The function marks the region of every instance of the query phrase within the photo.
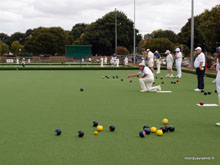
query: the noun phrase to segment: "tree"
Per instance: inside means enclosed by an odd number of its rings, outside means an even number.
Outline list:
[[[166,38],[170,40],[171,42],[176,43],[177,43],[177,35],[175,34],[176,33],[170,30],[164,30],[160,29],[155,31],[154,31],[149,35],[151,36],[147,35],[146,36],[146,37],[155,38]]]
[[[144,36],[144,40],[148,40],[152,38],[151,34],[145,34]]]
[[[191,19],[189,19],[187,23],[182,27],[181,31],[178,35],[178,43],[181,44],[187,45],[188,48],[192,47],[191,46]],[[194,20],[195,20],[195,27],[194,36],[195,34],[194,39],[194,44],[195,46],[199,46],[203,48],[205,48],[204,45],[205,42],[201,33],[200,28],[200,26],[199,28],[201,22],[200,17],[201,16],[196,16]]]
[[[73,41],[72,43],[76,45],[78,45],[80,42],[81,37],[82,39],[82,35],[83,35],[85,30],[88,25],[89,24],[80,23],[78,24],[77,24],[74,26],[73,27],[69,34],[70,34],[70,37],[71,35]]]
[[[6,42],[9,46],[10,45],[15,41],[18,41],[22,44],[24,44],[26,36],[24,33],[17,32],[13,34],[6,40]]]
[[[0,55],[3,55],[9,53],[9,46],[5,43],[1,42],[0,45]]]
[[[138,53],[143,53],[141,52],[145,51],[145,46],[147,42],[147,40],[141,40],[138,44],[138,51],[137,49]]]
[[[216,47],[219,45],[220,45],[220,9],[220,5],[217,5],[217,6],[213,8],[209,11],[210,10],[206,10],[203,14],[200,15],[200,24],[199,28],[201,35],[205,41],[205,44],[207,51],[212,52],[214,52]]]
[[[204,50],[210,52],[214,52],[216,47],[216,46],[220,45],[220,23],[219,19],[220,15],[220,5],[217,5],[217,6],[213,8],[209,11],[210,10],[207,10],[201,14],[195,17],[195,37],[194,41],[195,43],[195,47],[198,46],[202,47],[203,49]],[[182,43],[190,47],[191,43],[191,19],[188,20],[188,21],[183,27],[178,35],[179,37],[179,43]]]
[[[28,29],[25,34],[25,38],[29,37],[30,36],[31,36],[34,31],[35,30],[37,29],[31,30],[33,29]]]
[[[0,42],[6,42],[8,40],[9,36],[8,35],[4,33],[0,33]]]
[[[81,35],[80,44],[87,44],[92,45],[92,50],[93,54],[108,55],[112,55],[115,51],[115,17],[117,13],[117,18],[118,22],[117,26],[118,32],[118,45],[120,45],[125,47],[130,51],[134,50],[133,49],[133,27],[134,23],[129,19],[127,17],[123,12],[117,11],[115,12],[111,12],[107,14],[100,19],[99,18],[96,22],[92,23],[86,27],[83,34]],[[141,39],[141,35],[138,35],[138,30],[136,30],[136,40],[138,44]]]
[[[40,27],[40,28],[35,29],[32,34],[28,37],[27,38],[25,44],[25,50],[36,55],[43,54],[55,55],[57,54],[64,55],[65,51],[65,46],[68,42],[67,34],[63,29],[59,27],[45,28]]]
[[[158,51],[163,53],[164,52],[167,50],[174,51],[174,50],[176,46],[176,45],[169,40],[170,39],[164,38],[153,38],[151,39],[146,42],[145,49],[151,49],[153,51],[159,50]]]
[[[10,49],[12,53],[18,55],[22,50],[23,52],[24,47],[25,46],[21,45],[19,41],[14,41],[11,45]]]
[[[119,55],[128,55],[129,53],[128,49],[122,46],[119,46],[117,47],[115,52]]]
[[[188,46],[183,44],[178,44],[180,45],[175,46],[181,48],[181,50],[182,52],[185,57],[190,55],[190,50]]]

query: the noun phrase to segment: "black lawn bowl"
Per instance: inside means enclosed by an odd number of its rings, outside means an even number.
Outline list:
[[[82,138],[83,136],[84,138],[84,132],[82,131],[78,131],[78,137]]]
[[[174,126],[170,126],[169,129],[170,132],[174,132],[175,131],[175,127]]]
[[[109,125],[109,130],[112,132],[114,132],[116,128],[114,127],[116,126],[111,125],[110,127]]]
[[[143,138],[144,138],[146,134],[145,135],[145,131],[140,131],[139,134],[140,137]]]
[[[98,122],[97,121],[93,121],[93,127],[97,127],[98,126]]]
[[[144,128],[145,133],[146,135],[150,135],[151,133],[151,129],[149,128]]]
[[[56,136],[60,136],[62,132],[60,129],[57,129],[55,130]]]
[[[143,129],[147,128],[151,128],[147,125],[143,126]]]

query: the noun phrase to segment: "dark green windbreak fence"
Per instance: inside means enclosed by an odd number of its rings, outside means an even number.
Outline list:
[[[66,57],[69,58],[87,58],[91,57],[91,45],[79,45],[75,46],[71,45],[67,45],[66,48]]]

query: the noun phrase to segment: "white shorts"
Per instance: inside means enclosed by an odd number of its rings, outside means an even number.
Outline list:
[[[150,68],[153,67],[154,67],[154,62],[149,62],[148,65]]]
[[[169,63],[171,62],[167,63],[167,69],[169,70],[173,68],[173,63]]]

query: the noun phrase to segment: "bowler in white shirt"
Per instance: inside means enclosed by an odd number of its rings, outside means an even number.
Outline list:
[[[195,58],[194,66],[196,69],[197,76],[198,82],[198,86],[195,90],[196,92],[200,92],[200,91],[204,90],[204,84],[205,68],[206,61],[205,59],[205,55],[202,51],[202,48],[201,47],[197,47],[195,50],[197,55],[196,60]]]
[[[153,87],[152,86],[154,82],[154,75],[150,69],[146,66],[145,65],[144,63],[140,63],[139,66],[140,72],[136,74],[130,75],[129,74],[128,78],[142,76],[139,78],[139,82],[141,87],[141,91],[139,92],[152,92],[161,91],[161,86],[157,86]]]
[[[175,77],[180,78],[182,77],[182,68],[181,67],[183,56],[181,51],[180,48],[176,48],[175,53],[176,51],[175,57],[174,57],[176,61],[177,76]]]

